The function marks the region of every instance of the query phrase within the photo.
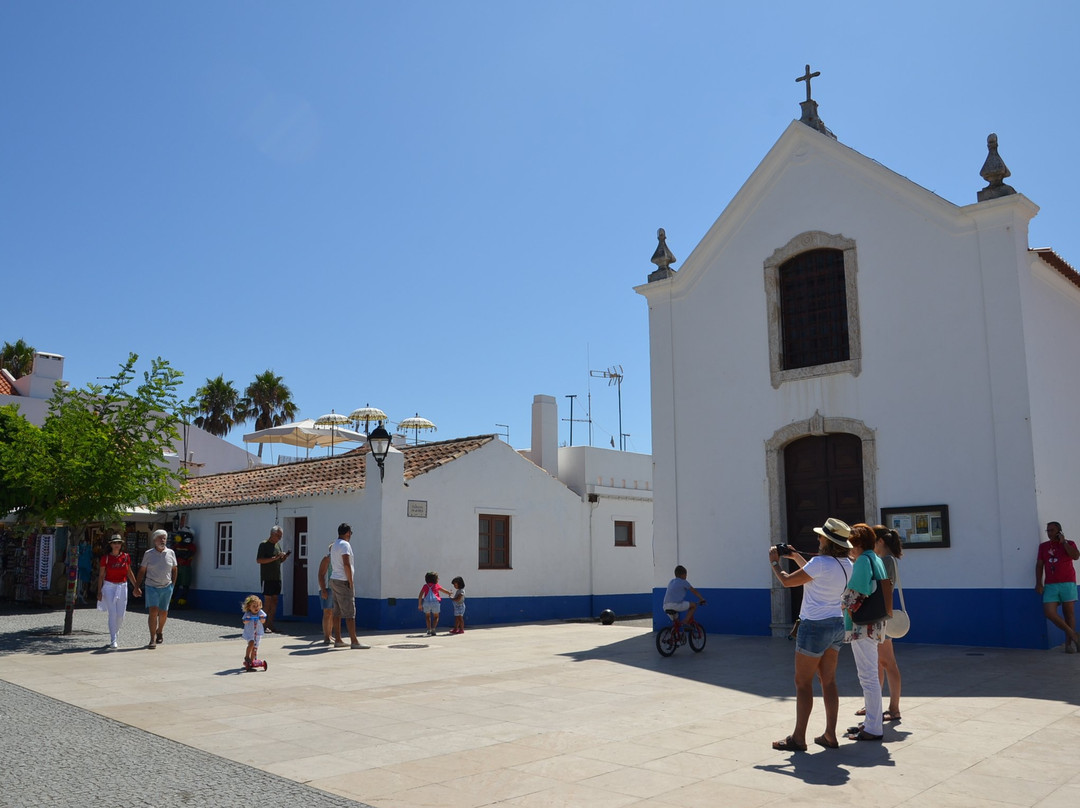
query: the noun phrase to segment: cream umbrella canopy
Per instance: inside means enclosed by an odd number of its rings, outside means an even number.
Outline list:
[[[349,420],[355,424],[358,431],[360,422],[364,422],[364,433],[368,432],[369,423],[373,421],[382,422],[388,421],[388,417],[384,411],[366,404],[365,406],[354,410],[349,416]]]
[[[333,445],[337,442],[362,442],[366,440],[365,434],[342,428],[329,429],[317,426],[315,421],[309,418],[297,422],[269,428],[246,434],[242,437],[245,443],[279,443],[304,448],[309,451],[314,447]]]
[[[428,419],[420,417],[417,412],[416,416],[405,419],[398,424],[399,429],[405,430],[410,429],[414,430],[414,443],[418,445],[418,434],[421,429],[437,431],[436,425]]]
[[[336,413],[332,408],[331,413],[320,416],[314,423],[316,427],[328,427],[331,435],[331,456],[334,452],[335,434],[339,431],[341,426],[350,423],[349,418],[343,415]]]

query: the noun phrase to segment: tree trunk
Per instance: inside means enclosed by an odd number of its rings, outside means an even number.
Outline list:
[[[66,577],[65,606],[65,617],[63,635],[71,635],[73,628],[73,615],[77,595],[78,577],[78,565],[79,541],[86,528],[75,529],[69,527],[65,569]]]

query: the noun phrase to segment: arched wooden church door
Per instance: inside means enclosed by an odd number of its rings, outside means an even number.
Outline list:
[[[821,525],[831,516],[852,524],[865,521],[863,484],[862,441],[858,436],[846,433],[836,433],[822,436],[810,436],[793,441],[784,448],[784,467],[786,506],[787,541],[804,554],[817,552],[818,536],[812,529]],[[792,621],[798,615],[802,592],[801,588],[792,591]]]

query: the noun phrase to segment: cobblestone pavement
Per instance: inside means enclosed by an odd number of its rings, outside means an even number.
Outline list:
[[[107,615],[92,608],[77,608],[73,615],[73,632],[69,635],[62,635],[65,612],[0,603],[0,656],[12,653],[37,653],[46,654],[79,653],[102,650],[108,640]],[[229,614],[191,610],[170,610],[164,634],[165,642],[174,644],[213,642],[227,639],[238,640],[242,633],[238,607],[235,621]],[[119,646],[124,647],[140,647],[148,642],[147,614],[139,605],[134,611],[129,610],[120,633]],[[319,634],[320,629],[315,623],[283,621],[279,619],[277,626],[280,633],[297,637]]]
[[[356,808],[365,805],[183,745],[0,680],[0,805],[4,808],[82,808],[91,805],[113,808],[152,806],[156,808],[228,808],[266,803],[331,808]],[[75,610],[72,635],[62,636],[63,612],[0,607],[0,656],[16,652],[49,654],[80,653],[100,649],[108,638],[104,614],[88,609]],[[238,638],[241,631],[227,622],[227,616],[193,612],[171,614],[166,627],[166,641],[177,643],[207,642]],[[144,614],[130,612],[120,637],[130,645],[140,641],[146,630]],[[284,624],[286,632],[306,633],[314,624]]]

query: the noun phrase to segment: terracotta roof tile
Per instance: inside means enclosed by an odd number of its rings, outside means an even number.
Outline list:
[[[357,491],[365,487],[367,449],[356,449],[338,456],[188,479],[181,490],[181,498],[166,505],[186,507],[204,507],[265,502],[286,498],[314,496]],[[493,434],[400,448],[404,456],[405,478],[412,479],[442,466],[494,440]]]
[[[1080,287],[1080,273],[1050,248],[1032,248],[1030,251],[1036,254],[1045,262],[1070,282],[1079,287]]]
[[[483,435],[403,448],[405,463],[404,475],[406,479],[411,479],[440,467],[469,453],[494,440],[495,435]]]
[[[5,372],[0,372],[0,395],[10,395],[8,396],[18,395],[14,390]]]

